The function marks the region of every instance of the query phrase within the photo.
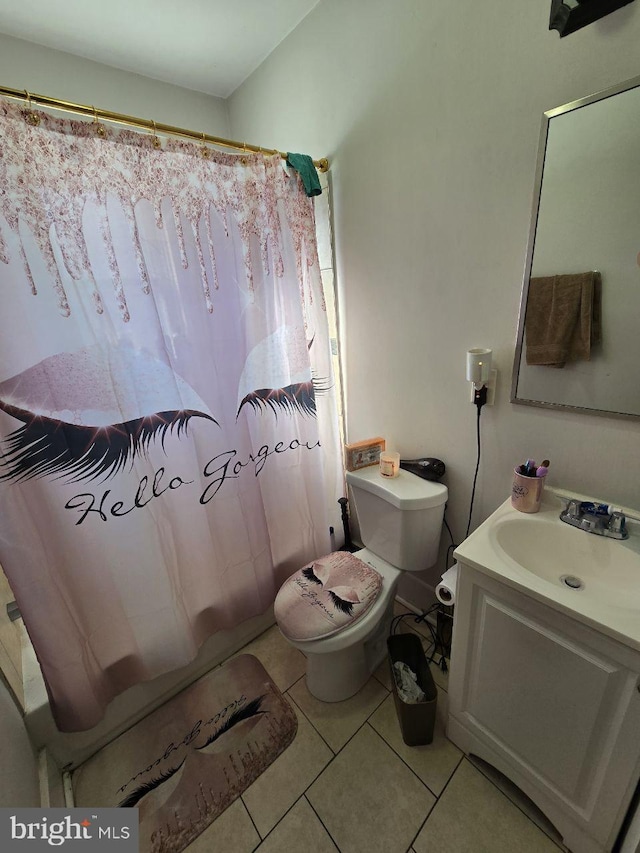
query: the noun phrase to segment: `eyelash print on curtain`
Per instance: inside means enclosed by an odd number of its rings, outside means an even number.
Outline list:
[[[0,555],[39,659],[56,721],[62,732],[87,729],[99,722],[109,701],[128,686],[189,663],[206,637],[267,611],[286,576],[330,549],[329,529],[342,487],[341,457],[325,307],[317,257],[313,203],[279,158],[216,152],[204,159],[201,146],[170,139],[157,151],[152,136],[109,128],[101,137],[92,125],[42,115],[39,126],[28,124],[20,107],[0,101],[0,263]]]
[[[279,411],[290,413],[296,411],[316,417],[316,394],[324,394],[331,390],[330,380],[313,378],[307,380],[304,368],[293,377],[294,381],[290,383],[289,364],[304,364],[304,353],[291,351],[290,340],[295,342],[295,337],[290,335],[290,330],[282,327],[261,342],[249,353],[240,379],[237,418],[244,406],[248,404],[258,411],[270,410],[277,416]],[[270,386],[266,388],[255,387],[266,380]],[[312,339],[306,347],[310,350],[313,344]]]
[[[194,417],[203,418],[219,426],[202,401],[168,366],[144,354],[122,348],[108,353],[95,346],[76,353],[66,353],[49,357],[16,377],[0,385],[0,409],[24,424],[5,437],[6,452],[0,455],[0,479],[15,482],[48,475],[70,478],[73,482],[113,477],[138,456],[147,456],[150,444],[157,440],[164,449],[166,435],[187,433],[189,421]],[[140,415],[124,422],[117,422],[118,402],[128,395],[126,410]],[[82,424],[69,421],[72,412],[79,412],[87,405]],[[65,400],[66,412],[56,412],[56,398]],[[166,385],[174,385],[180,393],[167,395]],[[147,399],[137,399],[136,388],[142,389]],[[117,397],[110,386],[110,377],[118,387]],[[173,403],[177,408],[157,410]],[[186,400],[194,408],[183,408]]]

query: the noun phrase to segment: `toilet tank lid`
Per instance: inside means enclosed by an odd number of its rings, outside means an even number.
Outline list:
[[[348,471],[346,475],[348,484],[374,494],[386,500],[394,506],[402,510],[419,510],[442,505],[447,501],[448,495],[447,487],[440,483],[426,480],[410,472],[400,469],[398,476],[393,478],[385,478],[379,473],[379,468],[376,464],[356,471]]]

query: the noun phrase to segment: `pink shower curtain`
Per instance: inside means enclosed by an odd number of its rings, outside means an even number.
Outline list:
[[[308,560],[330,549],[329,525],[343,486],[326,314],[318,266],[312,202],[279,157],[228,155],[175,139],[164,141],[160,151],[153,136],[36,114],[0,100],[0,561],[9,579],[41,665],[56,720],[61,731],[85,730],[99,722],[110,699],[131,685],[188,663],[207,636],[268,610],[283,579]]]

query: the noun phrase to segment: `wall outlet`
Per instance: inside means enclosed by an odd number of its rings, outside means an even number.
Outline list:
[[[495,395],[497,380],[497,369],[492,369],[490,378],[487,384],[487,398],[486,405],[493,405],[495,401]],[[470,383],[470,402],[474,404],[474,395],[475,387],[473,383]]]

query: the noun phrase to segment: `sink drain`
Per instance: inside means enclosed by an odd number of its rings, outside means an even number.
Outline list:
[[[579,578],[575,576],[568,575],[564,575],[560,577],[560,581],[566,586],[572,589],[576,590],[584,588],[584,582]]]

